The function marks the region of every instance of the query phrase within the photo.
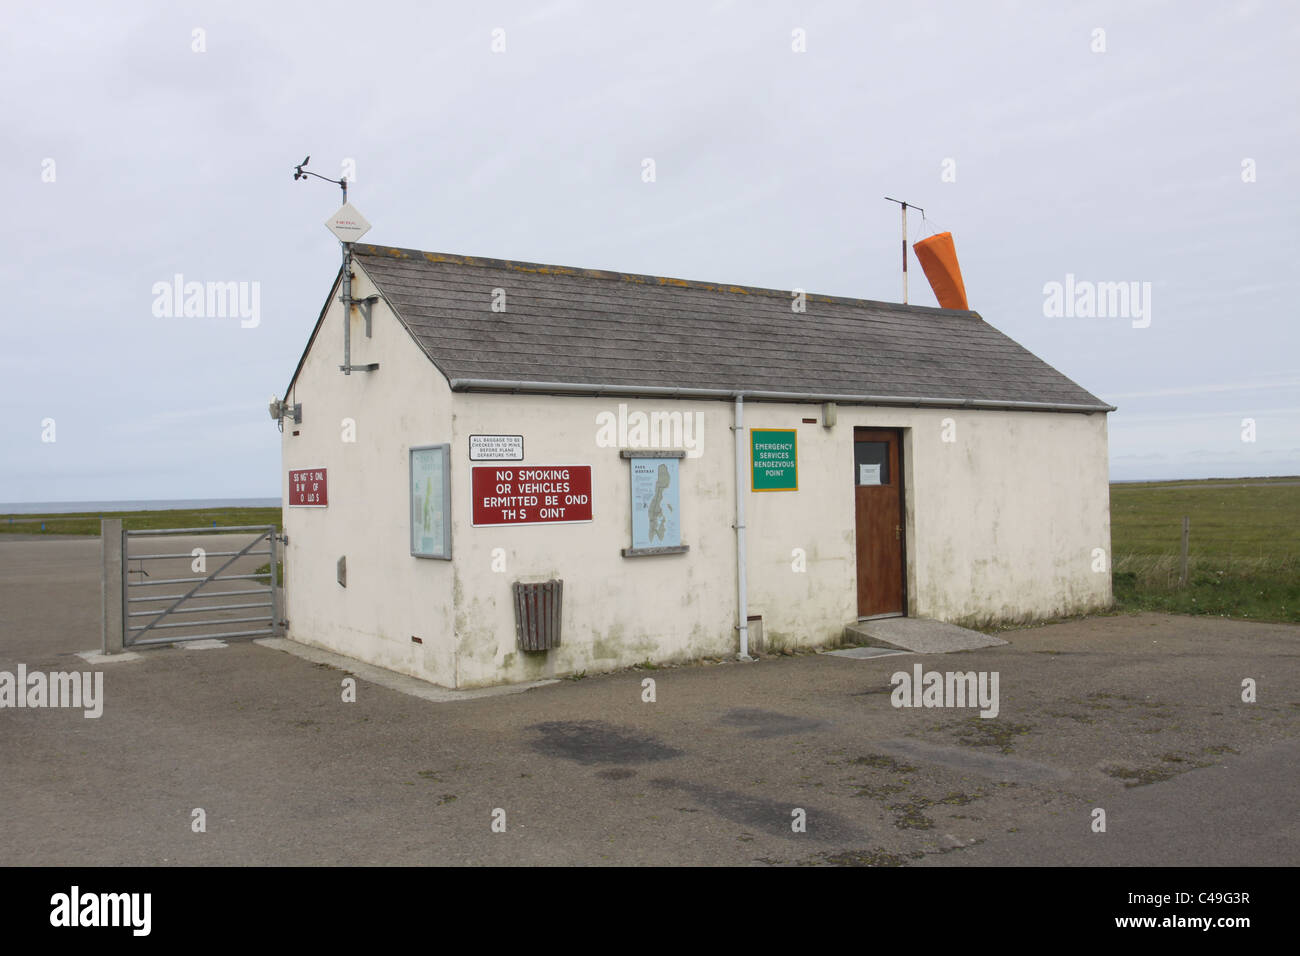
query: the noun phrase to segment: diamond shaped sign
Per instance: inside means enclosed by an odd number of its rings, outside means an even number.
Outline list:
[[[371,225],[350,202],[345,204],[325,222],[326,227],[343,242],[353,242],[359,239],[371,229]]]

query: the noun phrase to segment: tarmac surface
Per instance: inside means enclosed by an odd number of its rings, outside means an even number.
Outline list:
[[[144,650],[136,660],[92,666],[76,655],[100,646],[99,540],[0,537],[0,672],[96,670],[104,675],[104,714],[91,720],[75,709],[0,709],[0,864],[289,864],[951,865],[1080,864],[1294,865],[1300,861],[1300,733],[1300,627],[1149,614],[1092,618],[1004,633],[1007,645],[941,655],[909,654],[859,660],[812,654],[590,676],[505,695],[439,702],[357,678],[355,703],[343,702],[346,671],[246,641],[200,652],[166,647]],[[972,707],[894,707],[891,675],[926,670],[998,674],[998,715],[985,719]],[[1257,681],[1257,702],[1242,702],[1242,681]],[[1096,809],[1105,810],[1106,832],[1092,832]],[[643,702],[646,679],[654,681],[655,703]],[[202,810],[206,832],[194,832],[195,810]]]

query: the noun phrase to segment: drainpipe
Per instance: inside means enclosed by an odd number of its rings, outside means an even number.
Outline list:
[[[748,646],[745,513],[745,440],[743,420],[743,393],[735,393],[734,424],[736,467],[736,517],[737,567],[737,606],[739,641],[739,661],[751,661]]]

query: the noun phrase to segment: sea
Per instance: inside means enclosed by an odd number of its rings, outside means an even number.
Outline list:
[[[168,510],[184,509],[189,510],[240,507],[281,507],[282,503],[279,497],[265,498],[173,499],[141,500],[33,502],[7,503],[0,502],[0,514],[60,514]]]

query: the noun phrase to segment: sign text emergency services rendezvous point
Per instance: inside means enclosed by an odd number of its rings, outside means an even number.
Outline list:
[[[798,491],[797,445],[797,432],[793,429],[766,429],[756,428],[751,430],[751,491]]]

